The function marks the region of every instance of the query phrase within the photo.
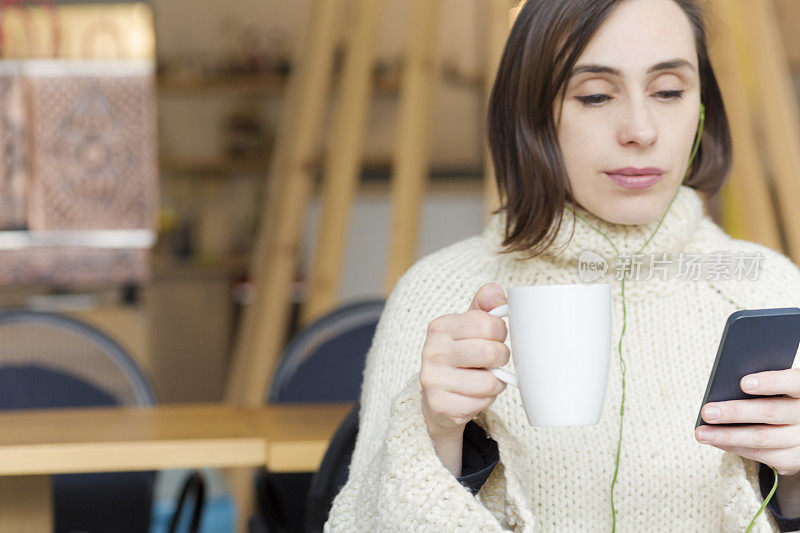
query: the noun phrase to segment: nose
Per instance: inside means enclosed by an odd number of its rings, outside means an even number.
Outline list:
[[[657,135],[655,124],[647,107],[644,102],[631,102],[622,113],[624,113],[619,130],[619,142],[623,145],[635,144],[646,146],[655,142]]]

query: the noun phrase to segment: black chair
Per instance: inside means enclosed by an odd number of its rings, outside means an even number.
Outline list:
[[[384,299],[373,299],[343,306],[321,317],[299,331],[288,344],[282,355],[272,381],[267,398],[267,403],[292,403],[357,401],[360,395],[365,360],[379,319],[385,304]],[[313,475],[309,473],[275,473],[262,469],[256,474],[257,514],[250,522],[250,532],[282,532],[293,533],[305,531],[307,508],[306,503]]]
[[[300,330],[288,343],[280,358],[267,395],[266,403],[340,402],[353,401],[359,398],[365,359],[373,338],[376,326],[385,305],[383,298],[351,303],[331,311]]]
[[[330,510],[333,500],[348,479],[349,468],[356,441],[359,427],[359,417],[360,403],[357,402],[349,414],[340,425],[332,439],[326,452],[319,469],[312,478],[307,498],[306,511],[306,523],[305,528],[308,533],[315,533],[322,532]]]
[[[11,410],[63,407],[136,406],[149,406],[156,403],[156,396],[149,380],[123,348],[104,333],[76,319],[53,313],[17,309],[0,310],[0,409]],[[55,532],[92,532],[142,533],[149,529],[155,472],[126,472],[122,473],[66,474],[53,476]]]

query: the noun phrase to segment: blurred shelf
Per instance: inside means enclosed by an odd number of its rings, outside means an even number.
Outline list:
[[[160,169],[162,173],[179,175],[188,175],[196,177],[219,177],[237,174],[263,174],[269,172],[270,157],[241,159],[220,157],[210,158],[162,158],[160,162]],[[429,172],[429,182],[465,181],[473,181],[481,179],[482,169],[466,165],[454,165],[431,168]],[[392,159],[387,157],[365,159],[362,163],[361,181],[365,183],[388,183],[392,173]]]
[[[271,158],[267,156],[261,157],[235,158],[222,156],[206,158],[169,158],[161,157],[160,162],[160,170],[168,173],[181,174],[194,174],[198,175],[217,174],[258,173],[268,171]]]
[[[288,74],[272,73],[238,74],[215,76],[167,74],[161,73],[157,75],[157,85],[159,94],[176,96],[187,95],[227,95],[232,93],[259,96],[282,96],[288,83]],[[398,94],[402,79],[400,73],[392,71],[388,73],[373,73],[373,94],[384,96],[394,96]],[[446,68],[440,72],[440,80],[449,86],[476,89],[484,87],[482,78]],[[335,91],[339,84],[335,78],[330,88]]]
[[[209,77],[169,75],[161,74],[157,76],[159,94],[184,94],[189,93],[208,94],[238,92],[259,94],[266,96],[273,96],[282,94],[286,84],[286,76],[272,73],[253,75],[241,75],[209,78]]]
[[[483,175],[484,171],[482,166],[478,166],[467,163],[441,163],[428,168],[428,182],[437,181],[460,181],[473,179],[480,179]],[[391,153],[365,158],[361,163],[361,181],[366,183],[371,182],[383,183],[390,181],[393,171],[394,157]]]
[[[226,95],[232,93],[259,96],[281,96],[287,87],[288,76],[277,73],[262,73],[260,74],[244,74],[213,77],[194,77],[163,74],[158,74],[158,93],[164,95]],[[382,76],[376,78],[373,90],[378,95],[397,95],[399,84],[399,78],[395,76]]]
[[[183,258],[162,253],[153,253],[153,259],[154,275],[159,278],[170,277],[180,277],[189,274],[205,275],[223,271],[232,274],[246,270],[249,265],[250,258],[249,254],[241,253],[223,253],[200,253]]]
[[[483,177],[478,175],[464,175],[456,177],[451,175],[429,180],[425,185],[425,189],[426,193],[438,195],[446,194],[473,195],[482,194],[484,185]],[[364,180],[359,185],[359,193],[366,195],[384,196],[390,194],[391,190],[391,182],[387,180]]]
[[[260,174],[269,172],[270,157],[233,158],[221,156],[206,158],[174,158],[162,157],[160,161],[160,171],[170,174],[193,175],[198,177],[209,176],[225,176],[233,174]],[[429,182],[464,181],[480,181],[483,174],[483,169],[469,165],[450,165],[429,169]],[[362,162],[361,169],[361,181],[365,183],[388,183],[392,173],[393,160],[390,155],[365,158]]]

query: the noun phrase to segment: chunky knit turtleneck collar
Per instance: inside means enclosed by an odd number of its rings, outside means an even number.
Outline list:
[[[587,250],[591,250],[601,255],[611,264],[615,264],[618,256],[629,256],[639,252],[658,226],[660,218],[649,223],[636,225],[616,224],[606,221],[580,206],[576,206],[576,212],[602,232],[615,244],[616,252],[607,239],[578,217],[573,225],[573,214],[565,207],[561,226],[553,243],[540,257],[545,260],[564,266],[575,265],[579,257]],[[667,254],[671,257],[678,252],[682,251],[705,213],[702,199],[695,190],[682,184],[658,230],[641,253]],[[500,212],[490,218],[483,235],[490,240],[495,249],[499,249],[504,238],[505,230],[505,213]]]

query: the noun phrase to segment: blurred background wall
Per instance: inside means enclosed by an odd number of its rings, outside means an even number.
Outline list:
[[[137,288],[82,291],[54,290],[45,286],[0,289],[0,305],[33,304],[41,308],[66,310],[101,325],[130,347],[151,375],[164,402],[220,399],[238,320],[253,291],[246,271],[286,93],[287,77],[299,57],[310,14],[311,0],[155,0],[151,3],[156,42],[159,205],[158,241],[153,252],[153,282]],[[430,178],[423,203],[418,257],[481,231],[483,223],[483,193],[484,157],[481,127],[486,90],[482,86],[487,58],[487,2],[479,0],[444,0],[435,53],[441,68],[434,85],[431,118]],[[383,296],[390,231],[389,181],[398,130],[398,92],[402,60],[410,31],[410,1],[385,0],[376,44],[375,87],[368,113],[361,180],[350,223],[339,298],[342,302],[370,296]],[[304,299],[321,207],[316,194],[307,211],[293,295],[296,304]],[[777,0],[783,34],[796,86],[800,72],[800,42],[789,21],[800,19],[798,0]],[[321,154],[329,144],[331,97]],[[342,32],[354,14],[342,11]]]
[[[202,212],[183,216],[198,216],[197,241],[202,250],[212,253],[240,238],[253,219],[241,211],[243,205],[256,209],[252,194],[264,181],[258,171],[268,164],[258,156],[238,158],[231,154],[236,116],[252,117],[262,133],[264,146],[272,145],[284,96],[281,83],[249,84],[244,79],[218,74],[230,81],[215,84],[198,80],[201,71],[216,68],[222,71],[249,55],[257,65],[295,61],[306,29],[310,2],[306,0],[292,2],[243,0],[201,3],[189,0],[154,1],[158,59],[163,72],[159,103],[160,146],[165,204],[179,208],[187,199],[186,190],[191,189],[191,208]],[[442,181],[459,182],[453,195],[446,186],[434,188],[425,208],[420,252],[424,254],[479,231],[482,224],[480,182],[482,159],[481,129],[483,95],[480,85],[483,53],[480,20],[481,3],[474,0],[447,0],[438,51],[448,77],[436,85],[433,105],[431,162],[435,176]],[[378,91],[370,108],[364,149],[365,181],[373,181],[370,188],[359,195],[353,216],[341,290],[342,299],[381,294],[389,231],[388,178],[396,136],[398,71],[409,28],[409,3],[391,0],[385,4],[376,54],[377,68],[385,70],[388,90]],[[303,263],[308,264],[316,227],[318,206],[314,203],[309,211]],[[207,196],[207,207],[200,207]]]

